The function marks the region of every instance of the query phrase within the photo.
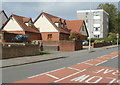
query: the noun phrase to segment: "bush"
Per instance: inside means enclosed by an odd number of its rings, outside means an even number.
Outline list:
[[[116,33],[109,33],[108,37],[102,38],[92,38],[91,41],[93,41],[95,43],[102,42],[102,41],[114,44],[117,44],[117,38]],[[120,39],[118,39],[119,45],[120,43]]]
[[[70,39],[71,40],[80,40],[80,36],[79,33],[75,33],[75,32],[71,34]]]

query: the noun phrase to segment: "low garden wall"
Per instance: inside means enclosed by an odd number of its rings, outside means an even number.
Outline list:
[[[44,51],[59,51],[59,46],[57,45],[44,45],[41,51],[43,50]]]
[[[2,53],[1,52],[2,56],[0,56],[0,59],[4,59],[13,58],[19,57],[26,56],[36,55],[39,54],[39,46],[37,45],[27,45],[21,44],[23,45],[19,44],[21,45],[17,44],[19,45],[13,44],[0,44],[0,48]]]
[[[56,49],[54,49],[54,52],[56,50],[56,51],[76,51],[76,50],[79,50],[82,49],[82,42],[81,41],[75,41],[74,39],[72,42],[71,40],[60,40],[60,41],[40,41],[42,44],[43,45],[43,51],[45,47],[48,47],[51,48],[51,45],[52,47],[55,47]],[[46,50],[48,50],[49,51],[50,49],[48,49],[46,48]],[[57,46],[56,48],[55,46]],[[51,50],[52,51],[52,49]],[[58,48],[58,49],[57,49]]]
[[[98,42],[100,43],[92,43],[92,47],[95,48],[107,46],[112,45],[112,43],[102,42]]]
[[[60,41],[59,46],[59,50],[62,51],[74,51],[82,49],[82,43],[79,41]]]

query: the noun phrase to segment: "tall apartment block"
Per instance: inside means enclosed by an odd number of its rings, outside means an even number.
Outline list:
[[[107,36],[108,35],[109,27],[109,19],[108,18],[109,14],[105,11],[102,9],[99,9],[95,10],[81,10],[77,11],[77,15],[78,19],[83,20],[85,20],[89,35],[91,38],[103,38]]]

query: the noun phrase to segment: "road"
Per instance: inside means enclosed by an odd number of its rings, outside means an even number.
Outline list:
[[[3,77],[2,75],[3,80],[2,78],[3,83],[9,83],[18,81],[26,79],[32,76],[38,75],[44,73],[58,69],[63,68],[61,69],[73,66],[78,64],[82,64],[80,63],[83,62],[87,61],[91,59],[95,59],[102,56],[107,55],[111,53],[119,51],[118,50],[117,46],[116,48],[108,49],[104,49],[99,51],[88,53],[79,54],[79,52],[75,52],[74,56],[73,54],[72,57],[68,57],[63,59],[54,60],[42,62],[34,63],[35,64],[30,64],[18,66],[13,67],[3,68],[2,71]],[[119,68],[118,65],[118,56],[113,59],[108,59],[110,60],[102,64],[97,65],[100,66],[99,68],[102,66],[110,68]],[[66,71],[67,73],[67,68]],[[97,70],[97,67],[96,68]]]

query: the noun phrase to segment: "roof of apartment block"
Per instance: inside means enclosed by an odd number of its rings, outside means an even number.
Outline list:
[[[96,12],[101,11],[107,14],[108,16],[109,14],[103,9],[98,9],[94,10],[78,10],[77,13],[84,12]]]
[[[6,23],[10,21],[9,20],[10,20],[12,16],[14,18],[19,25],[24,31],[31,32],[39,33],[39,31],[34,25],[31,18],[28,18],[20,16],[13,14],[9,17],[9,18],[7,22],[4,24],[8,24]],[[31,22],[31,26],[26,26],[28,25],[24,24],[29,22]],[[3,26],[4,27],[6,25]]]

